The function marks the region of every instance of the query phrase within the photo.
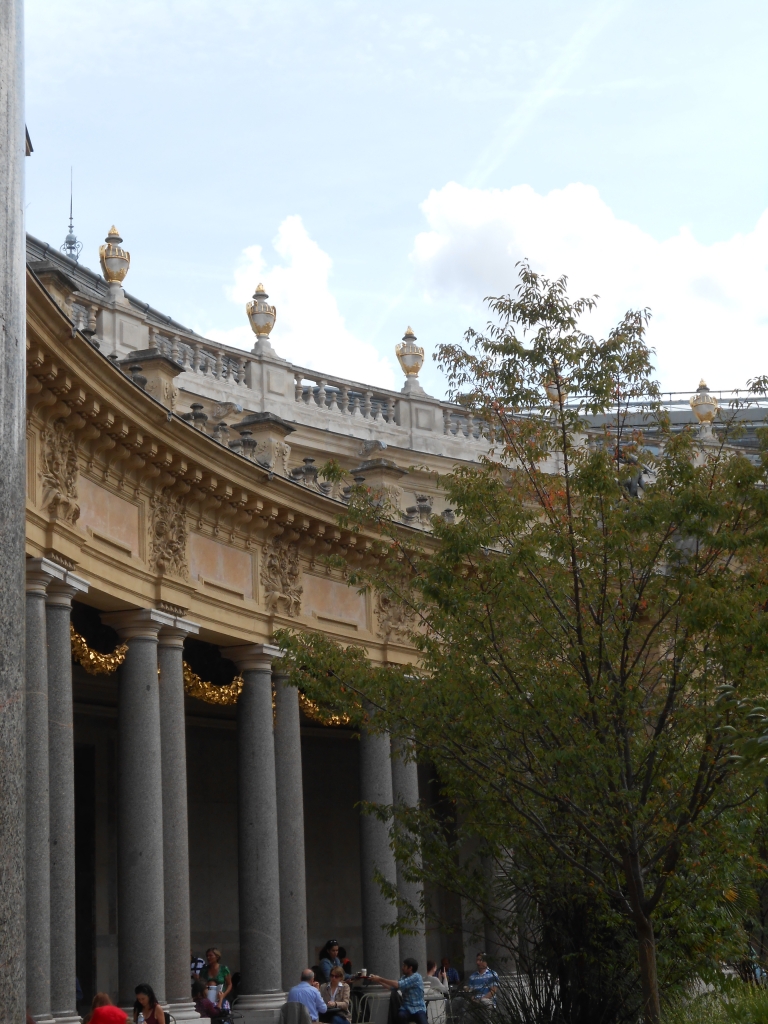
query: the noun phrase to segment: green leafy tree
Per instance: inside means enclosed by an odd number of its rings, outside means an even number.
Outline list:
[[[659,974],[672,977],[673,948],[699,965],[737,938],[721,898],[739,851],[749,844],[763,770],[759,757],[742,758],[741,747],[761,730],[767,679],[768,511],[766,456],[751,459],[730,445],[727,431],[705,446],[690,431],[673,432],[657,408],[644,312],[630,312],[604,341],[579,329],[594,300],[568,300],[565,280],[548,281],[523,264],[516,294],[488,300],[494,319],[483,334],[469,329],[464,346],[443,346],[438,354],[455,396],[482,421],[493,449],[481,466],[461,466],[441,482],[457,521],[434,517],[430,535],[405,528],[382,497],[357,487],[344,525],[379,537],[376,564],[352,572],[349,583],[368,588],[401,608],[417,653],[408,665],[371,666],[364,650],[339,647],[318,635],[281,633],[296,682],[311,696],[390,734],[434,766],[465,840],[475,838],[497,881],[490,905],[481,866],[466,870],[440,821],[398,810],[393,835],[397,856],[417,875],[420,869],[411,853],[418,834],[424,873],[461,877],[460,894],[481,904],[508,938],[521,931],[510,901],[529,883],[540,896],[555,878],[561,893],[573,892],[606,925],[634,934],[645,1022],[660,1021]],[[654,454],[628,418],[642,409],[654,434]]]

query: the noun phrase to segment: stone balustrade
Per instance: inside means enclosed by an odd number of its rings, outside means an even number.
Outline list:
[[[379,439],[391,447],[466,461],[476,461],[489,447],[482,423],[460,406],[427,395],[412,375],[402,391],[387,390],[297,366],[281,357],[279,333],[271,339],[277,350],[262,348],[246,351],[206,339],[124,291],[115,291],[97,274],[30,236],[27,240],[27,253],[30,267],[76,327],[140,385],[142,376],[141,364],[154,350],[184,369],[171,386],[179,391],[170,407],[183,414],[191,414],[192,423],[224,442],[230,440],[223,431],[215,432],[217,424],[237,422],[240,413],[270,412],[302,427],[331,432],[366,441]],[[149,391],[159,398],[159,384]]]

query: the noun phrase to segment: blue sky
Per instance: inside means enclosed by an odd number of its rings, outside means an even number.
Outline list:
[[[514,286],[514,261],[525,255],[547,274],[569,273],[574,292],[602,295],[590,329],[603,332],[629,306],[650,306],[660,376],[666,388],[694,389],[702,373],[712,387],[737,387],[766,367],[768,328],[768,7],[763,0],[665,0],[426,1],[332,0],[137,0],[119,5],[97,0],[27,0],[27,122],[36,152],[27,163],[27,224],[33,234],[59,245],[66,233],[70,164],[75,168],[75,228],[85,247],[81,261],[96,268],[98,245],[115,222],[133,256],[127,289],[208,336],[250,347],[242,304],[262,276],[278,309],[274,348],[295,362],[379,384],[401,385],[392,349],[410,323],[427,350],[485,322],[482,298]],[[442,381],[429,360],[421,378],[429,391],[442,394]]]

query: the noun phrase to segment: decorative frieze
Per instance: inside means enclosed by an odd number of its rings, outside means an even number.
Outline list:
[[[187,552],[187,527],[185,510],[182,504],[165,490],[150,499],[151,516],[150,521],[150,567],[157,575],[173,575],[185,580],[189,579]]]
[[[41,431],[41,468],[40,475],[43,487],[43,506],[52,518],[73,524],[79,519],[80,510],[77,500],[78,469],[77,448],[74,438],[66,429],[65,420],[58,420],[51,425],[43,427]]]
[[[265,547],[261,573],[261,582],[264,592],[264,603],[270,614],[282,612],[292,617],[300,614],[303,589],[301,582],[301,568],[298,547],[294,544],[289,544],[274,541]]]

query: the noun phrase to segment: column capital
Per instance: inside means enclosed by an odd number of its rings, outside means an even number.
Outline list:
[[[284,657],[284,652],[279,647],[267,644],[244,644],[230,647],[221,647],[220,652],[224,658],[234,661],[241,671],[254,670],[270,670],[273,660]]]
[[[165,627],[173,628],[177,620],[172,614],[149,608],[140,608],[102,614],[101,618],[104,623],[113,627],[122,639],[146,638],[157,639],[159,631]]]
[[[26,559],[26,593],[37,593],[45,595],[48,586],[53,580],[63,581],[66,576],[67,570],[49,559],[43,557]]]
[[[199,633],[200,628],[199,624],[193,622],[182,618],[175,618],[173,625],[162,626],[158,636],[159,647],[182,648],[185,638],[189,635],[194,635]]]
[[[64,570],[64,577],[55,579],[50,583],[47,590],[46,601],[48,605],[71,607],[72,599],[79,593],[88,593],[91,584],[68,570]]]

